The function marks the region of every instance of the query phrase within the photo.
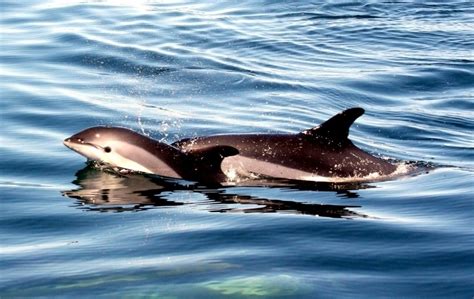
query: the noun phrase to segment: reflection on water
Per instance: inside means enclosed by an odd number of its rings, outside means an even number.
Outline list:
[[[76,173],[76,178],[72,183],[78,185],[79,188],[61,192],[66,196],[77,200],[76,204],[81,209],[104,212],[109,211],[117,212],[146,210],[151,208],[176,206],[194,203],[187,201],[177,201],[174,197],[172,201],[168,198],[174,192],[181,191],[200,194],[206,198],[208,211],[213,212],[273,213],[278,212],[301,214],[335,218],[350,217],[367,217],[348,208],[359,208],[360,206],[317,204],[311,204],[293,201],[271,199],[235,193],[233,188],[210,188],[196,184],[187,184],[181,181],[164,179],[160,177],[154,177],[137,174],[129,174],[125,175],[103,171],[91,166],[88,166]],[[355,198],[359,195],[350,189],[368,188],[368,185],[344,184],[346,185],[295,182],[278,180],[280,181],[260,181],[260,186],[301,190],[329,191],[335,192],[341,196],[349,198]]]
[[[87,204],[86,209],[104,211],[110,210],[114,211],[135,210],[147,209],[147,206],[170,206],[181,205],[184,203],[179,203],[166,199],[166,192],[174,190],[179,190],[180,185],[171,181],[162,180],[149,178],[142,175],[133,174],[129,175],[123,175],[101,171],[91,166],[87,166],[76,173],[76,178],[72,183],[78,185],[78,189],[62,192],[65,196],[79,200],[77,205]]]

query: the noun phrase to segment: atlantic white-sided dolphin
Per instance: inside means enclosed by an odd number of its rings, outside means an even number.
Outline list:
[[[228,146],[212,146],[186,153],[177,148],[158,141],[125,128],[113,127],[92,127],[76,134],[64,140],[66,146],[91,160],[100,162],[115,167],[152,174],[207,183],[218,183],[226,181],[227,177],[222,172],[220,166],[223,158],[239,153],[235,148]]]
[[[317,127],[295,134],[244,134],[222,135],[184,139],[174,143],[173,145],[189,153],[200,151],[218,146],[230,146],[238,149],[240,154],[225,158],[221,165],[223,172],[229,175],[246,176],[257,175],[269,177],[299,180],[322,181],[356,181],[388,175],[394,172],[397,167],[387,161],[372,155],[356,147],[348,138],[349,130],[354,121],[364,113],[363,108],[351,108],[334,116]]]

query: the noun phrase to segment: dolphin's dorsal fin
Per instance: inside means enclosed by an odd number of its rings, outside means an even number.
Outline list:
[[[199,181],[207,183],[212,184],[225,181],[227,179],[226,175],[222,172],[221,165],[223,159],[227,157],[232,156],[239,154],[239,152],[236,148],[229,146],[213,146],[189,151],[186,151],[186,155],[191,158],[192,164],[192,170],[195,174],[194,175]]]
[[[337,114],[331,118],[320,125],[311,129],[302,132],[302,134],[316,137],[321,137],[330,138],[334,140],[343,141],[347,139],[349,134],[349,130],[354,121],[364,113],[364,109],[356,107],[357,108],[351,108]]]
[[[186,153],[193,158],[195,168],[203,170],[220,171],[221,170],[220,166],[223,159],[227,157],[232,156],[239,154],[239,150],[231,146],[222,146],[217,146],[206,147],[199,149],[187,151]]]

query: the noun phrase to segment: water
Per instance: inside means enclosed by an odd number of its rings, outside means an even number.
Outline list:
[[[417,1],[355,2],[249,1],[206,2],[100,1],[1,1],[1,170],[0,177],[1,211],[0,297],[59,296],[157,296],[165,298],[351,298],[386,297],[471,298],[474,294],[474,245],[473,220],[474,144],[472,135],[474,126],[474,8],[471,1]],[[220,133],[270,132],[297,132],[313,127],[344,108],[360,106],[367,111],[351,129],[351,139],[361,148],[384,157],[435,165],[436,169],[424,174],[362,185],[240,186],[211,189],[202,186],[139,175],[123,177],[85,165],[83,158],[64,147],[61,140],[87,127],[97,125],[121,125],[170,143],[181,138]]]

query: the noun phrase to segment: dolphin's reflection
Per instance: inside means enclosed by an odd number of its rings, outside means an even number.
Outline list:
[[[157,207],[167,207],[188,204],[187,202],[179,202],[168,199],[173,192],[180,191],[194,192],[204,195],[212,205],[211,212],[276,213],[277,212],[312,215],[324,217],[341,218],[368,217],[367,216],[353,211],[348,208],[357,208],[361,206],[330,205],[322,204],[310,204],[292,201],[268,199],[247,195],[232,193],[233,188],[210,188],[194,184],[187,184],[182,181],[168,180],[163,178],[146,176],[139,174],[130,174],[124,175],[99,170],[94,167],[88,166],[76,173],[76,178],[72,183],[79,186],[79,188],[62,192],[63,195],[77,200],[75,204],[79,208],[90,211],[106,212],[111,211],[116,212],[145,210]],[[273,188],[281,188],[302,190],[333,191],[342,197],[353,198],[359,196],[354,192],[348,189],[368,188],[366,185],[344,185],[305,183],[303,185],[288,181],[270,181],[266,180],[258,185]]]

